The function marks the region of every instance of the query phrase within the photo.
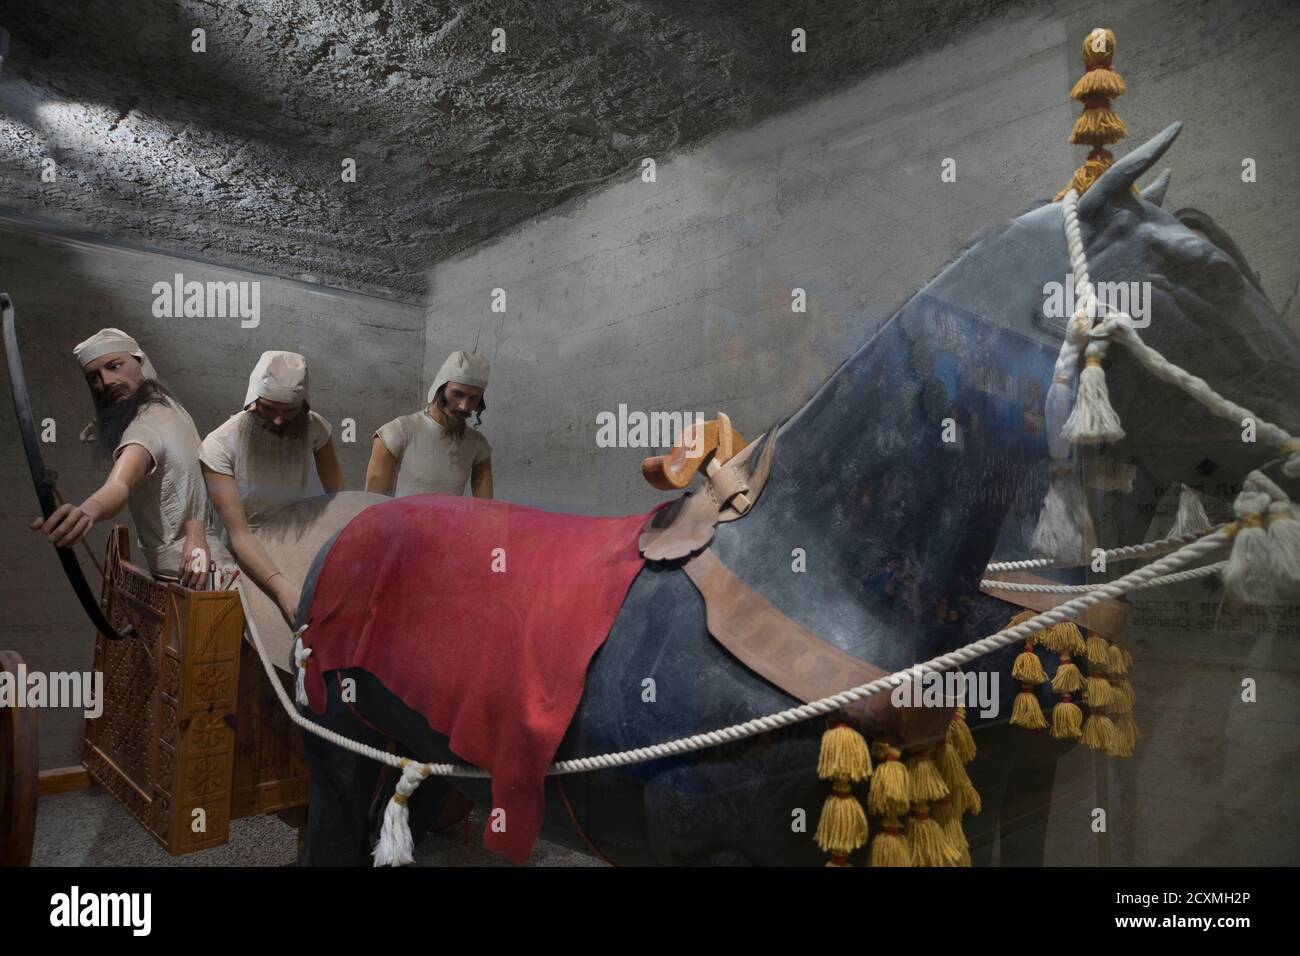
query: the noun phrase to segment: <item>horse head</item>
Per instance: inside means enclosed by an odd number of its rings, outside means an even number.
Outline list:
[[[979,580],[1016,503],[1042,499],[1053,422],[1043,409],[1072,310],[1049,310],[1048,286],[1072,286],[1062,203],[1046,203],[991,229],[925,285],[798,410],[776,427],[776,457],[762,504],[748,518],[718,532],[716,547],[738,574],[784,609],[843,649],[893,670],[957,647],[963,612],[978,598]],[[1203,214],[1174,216],[1160,206],[1170,182],[1165,173],[1139,194],[1133,186],[1166,152],[1181,128],[1176,123],[1114,164],[1076,204],[1087,268],[1097,289],[1131,289],[1141,296],[1142,308],[1129,304],[1147,345],[1255,414],[1296,434],[1288,373],[1300,367],[1300,342],[1265,297],[1236,245]],[[1210,492],[1230,497],[1246,474],[1278,456],[1277,450],[1243,440],[1243,424],[1217,417],[1176,387],[1157,380],[1118,344],[1104,356],[1111,401],[1124,427],[1124,437],[1083,452],[1120,463],[1142,479],[1123,508],[1145,509],[1161,484],[1215,482]]]
[[[1300,421],[1295,406],[1294,371],[1300,367],[1300,338],[1271,305],[1239,247],[1208,216],[1194,209],[1171,214],[1161,206],[1170,179],[1167,171],[1141,195],[1133,193],[1134,182],[1157,163],[1179,134],[1182,125],[1175,123],[1118,161],[1078,200],[1078,216],[1092,282],[1120,289],[1148,289],[1147,315],[1136,321],[1142,340],[1174,365],[1206,381],[1214,391],[1295,435]],[[1184,482],[1222,499],[1236,494],[1246,473],[1280,456],[1258,433],[1255,422],[1229,420],[1212,413],[1178,387],[1155,379],[1125,347],[1108,348],[1105,373],[1111,401],[1122,422],[1124,436],[1103,448],[1109,458],[1135,466],[1149,483]]]

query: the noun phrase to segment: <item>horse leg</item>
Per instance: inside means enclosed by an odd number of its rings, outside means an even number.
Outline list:
[[[356,669],[342,672],[352,683],[354,704],[349,714],[355,724],[361,718],[369,732],[377,736],[380,750],[391,746],[395,754],[419,760],[437,763],[461,761],[451,753],[446,737],[432,732],[422,715],[410,709],[369,672]],[[447,777],[431,776],[422,781],[408,799],[407,806],[410,831],[417,846],[422,837],[436,828],[443,828],[464,819],[472,806]],[[368,846],[373,846],[378,838],[386,807],[392,798],[401,775],[396,768],[377,765],[379,771],[376,784],[365,792],[368,803],[367,821],[371,829]]]
[[[460,822],[468,815],[473,806],[445,777],[430,776],[423,781],[408,799],[409,824],[413,842],[417,847],[424,836]],[[375,804],[376,812],[371,815],[374,825],[371,844],[377,841],[385,807],[394,795],[401,774],[394,768],[382,768],[383,776]]]
[[[370,807],[384,765],[304,731],[304,749],[310,772],[310,789],[306,837],[299,860],[300,865],[358,866],[369,864],[370,840]],[[387,739],[358,719],[341,697],[336,680],[327,680],[327,710],[322,718],[306,712],[307,717],[351,740],[383,750]]]

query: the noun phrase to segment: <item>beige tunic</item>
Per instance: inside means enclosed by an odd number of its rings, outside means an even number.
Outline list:
[[[273,434],[252,422],[252,413],[240,411],[210,433],[203,441],[200,459],[212,472],[233,477],[239,492],[249,529],[255,532],[267,518],[282,508],[303,498],[312,473],[314,454],[330,440],[332,428],[329,422],[312,409],[306,433],[298,439]]]
[[[141,445],[149,454],[153,462],[150,470],[130,491],[128,505],[136,530],[137,544],[150,569],[159,576],[176,581],[183,556],[187,520],[197,518],[207,525],[209,516],[207,495],[199,464],[200,439],[192,419],[183,407],[169,400],[144,406],[127,427],[114,453],[115,460],[129,444]],[[209,535],[210,556],[214,566],[230,558],[213,535]]]
[[[458,444],[443,434],[441,427],[424,409],[390,421],[374,433],[396,460],[398,469],[394,497],[428,493],[462,495],[474,466],[490,458],[491,448],[484,434],[468,426],[462,439]]]

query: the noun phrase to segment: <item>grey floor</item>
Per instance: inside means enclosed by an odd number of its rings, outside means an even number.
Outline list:
[[[168,855],[106,790],[94,787],[84,790],[40,799],[32,864],[38,866],[283,866],[295,862],[297,831],[271,814],[232,821],[229,841],[222,847],[176,857]],[[426,837],[416,850],[416,866],[511,866],[509,862],[481,847],[481,835],[487,818],[477,810],[470,817],[467,846],[462,824]],[[598,859],[539,840],[533,850],[529,866],[603,866]]]

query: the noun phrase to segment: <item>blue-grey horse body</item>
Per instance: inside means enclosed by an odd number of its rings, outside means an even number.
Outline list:
[[[1060,205],[1042,205],[985,236],[924,287],[797,412],[779,425],[772,472],[757,507],[744,519],[719,526],[711,547],[740,578],[791,617],[846,652],[892,671],[950,650],[1003,626],[1008,608],[978,592],[979,580],[1005,528],[1012,551],[1024,545],[1024,520],[1007,521],[1018,492],[1041,501],[1047,455],[1042,409],[1065,319],[1044,319],[1044,288],[1070,276]],[[723,747],[607,771],[549,781],[546,832],[562,842],[580,846],[569,813],[599,851],[618,863],[816,864],[824,859],[809,836],[826,791],[815,775],[821,720]],[[1151,281],[1153,324],[1143,334],[1151,345],[1283,427],[1293,420],[1283,369],[1300,365],[1300,345],[1233,259],[1127,188],[1168,146],[1178,130],[1174,126],[1125,158],[1080,201],[1080,217],[1094,280]],[[613,628],[589,667],[584,696],[556,759],[626,750],[727,726],[790,707],[797,701],[744,668],[707,633],[702,599],[677,564],[647,565],[634,581]],[[1107,362],[1113,398],[1130,435],[1109,452],[1139,466],[1145,492],[1157,481],[1192,480],[1209,447],[1223,476],[1237,479],[1269,457],[1168,387],[1152,381],[1116,346]],[[313,801],[303,862],[365,862],[373,818],[376,765],[307,736]],[[397,738],[399,750],[423,760],[454,760],[443,739],[366,674],[354,673],[360,683],[352,710],[332,695],[324,724],[382,746],[384,734]],[[1005,652],[967,669],[998,673],[1005,702],[1011,693]],[[491,805],[487,782],[457,778],[452,785],[481,805]],[[431,807],[446,789],[431,781],[422,802]],[[993,772],[1004,787],[1010,759],[1004,752]],[[1225,360],[1220,338],[1240,334]]]

